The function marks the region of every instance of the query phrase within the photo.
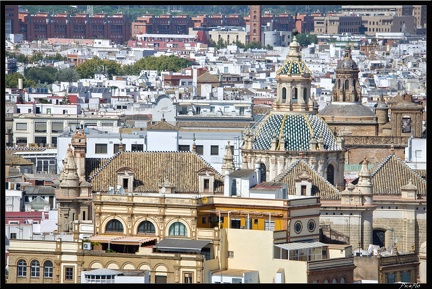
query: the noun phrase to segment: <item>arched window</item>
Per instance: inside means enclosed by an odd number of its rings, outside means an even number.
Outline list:
[[[231,196],[235,196],[237,195],[236,180],[237,179],[232,179],[231,184]]]
[[[106,232],[123,232],[123,227],[122,223],[118,220],[113,220],[109,221],[106,227]]]
[[[18,272],[18,277],[26,277],[26,273],[27,265],[26,261],[22,259],[21,258],[18,262],[17,270]]]
[[[345,281],[345,277],[341,277],[340,282],[338,283],[345,284],[346,280]]]
[[[286,88],[284,88],[286,87],[282,88],[282,103],[286,103]]]
[[[292,101],[296,103],[298,98],[298,92],[297,88],[293,88],[292,95]]]
[[[307,88],[304,88],[303,91],[303,99],[306,104],[307,102]]]
[[[329,280],[327,279],[326,278],[324,282],[325,284],[329,283]]]
[[[154,224],[149,221],[145,221],[141,223],[138,228],[138,233],[151,234],[155,234],[156,231],[155,228]]]
[[[327,181],[331,183],[333,186],[334,184],[334,166],[331,164],[329,164],[327,168]]]
[[[340,90],[341,86],[341,82],[339,78],[338,80],[338,87]]]
[[[253,32],[254,36],[256,33],[256,29],[254,29]]]
[[[373,230],[373,245],[377,245],[381,247],[384,247],[385,245],[385,232],[384,230],[376,229],[377,230]]]
[[[53,263],[49,260],[48,260],[44,262],[44,278],[53,278]]]
[[[260,174],[261,180],[259,181],[264,182],[266,181],[266,168],[265,164],[261,163],[260,166]]]
[[[347,78],[345,81],[345,90],[348,90],[349,86],[349,81]]]
[[[257,18],[256,14],[255,16],[254,14],[253,19],[256,20]]]
[[[186,227],[183,223],[179,222],[176,222],[172,224],[169,229],[169,236],[187,236],[187,231]]]
[[[333,278],[332,282],[333,284],[337,284],[338,283],[337,278]]]
[[[37,260],[33,260],[31,263],[31,277],[39,277],[40,275],[40,262]]]

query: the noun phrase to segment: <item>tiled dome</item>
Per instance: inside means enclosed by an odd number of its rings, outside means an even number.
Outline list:
[[[303,61],[293,60],[287,59],[281,68],[277,71],[277,75],[283,74],[292,75],[300,75],[306,73],[310,73],[308,74],[312,73]]]
[[[255,136],[255,141],[251,149],[262,150],[269,150],[271,146],[272,140],[276,137],[278,140],[283,134],[285,151],[310,151],[310,141],[314,136],[316,143],[321,136],[324,144],[324,149],[328,151],[338,150],[335,137],[331,130],[321,117],[313,114],[271,114],[259,124]]]

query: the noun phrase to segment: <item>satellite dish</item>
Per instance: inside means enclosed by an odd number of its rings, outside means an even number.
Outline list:
[[[202,196],[202,203],[205,204],[208,202],[208,198],[204,196],[203,198]]]

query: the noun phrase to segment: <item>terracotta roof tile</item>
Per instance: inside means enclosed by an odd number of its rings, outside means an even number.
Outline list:
[[[407,165],[399,158],[395,155],[392,154],[385,158],[381,164],[372,169],[371,178],[373,186],[373,191],[374,195],[401,195],[401,187],[407,185],[410,179],[412,180],[412,184],[416,186],[419,194],[426,195],[426,181],[414,170]]]
[[[312,167],[303,160],[297,160],[286,170],[280,174],[275,178],[271,181],[278,182],[283,182],[288,184],[288,195],[296,195],[295,178],[304,171],[311,177],[312,181],[312,194],[318,196],[324,200],[331,200],[340,199],[340,194],[339,190],[326,180],[317,173]]]
[[[89,164],[89,169],[86,173],[86,175],[93,186],[93,191],[108,191],[110,187],[117,188],[117,170],[127,167],[134,172],[134,192],[159,192],[158,184],[164,179],[174,185],[176,193],[195,193],[199,192],[199,181],[198,172],[203,169],[207,169],[214,172],[215,182],[215,193],[223,194],[223,176],[215,169],[197,154],[193,152],[122,152],[109,159],[86,159],[86,168]]]

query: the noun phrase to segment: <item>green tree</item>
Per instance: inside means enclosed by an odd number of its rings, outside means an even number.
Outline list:
[[[95,74],[100,73],[104,73],[108,74],[109,79],[114,75],[119,75],[122,71],[121,65],[111,60],[103,60],[97,57],[91,59],[86,61],[77,67],[76,70],[78,73],[80,78],[93,78]]]
[[[176,72],[191,65],[193,63],[186,59],[182,58],[172,55],[168,56],[159,56],[161,57],[150,56],[142,58],[135,63],[132,67],[124,67],[124,73],[125,69],[130,70],[134,75],[138,74],[142,70],[156,70],[160,73],[162,71],[172,71]]]
[[[44,66],[40,67],[32,67],[24,70],[24,75],[26,79],[32,80],[37,83],[42,83],[52,84],[55,80],[57,72],[57,69],[50,66]]]
[[[316,44],[318,41],[317,36],[312,34],[306,33],[301,33],[296,36],[297,41],[301,47],[304,47],[309,45],[313,43]]]
[[[67,60],[67,57],[63,56],[59,53],[57,51],[56,55],[50,55],[45,57],[44,59],[49,60],[55,60],[62,61]]]
[[[6,88],[17,88],[18,86],[18,80],[19,78],[24,79],[24,76],[20,73],[16,72],[11,74],[6,74],[5,79],[5,84]]]
[[[38,62],[39,61],[43,59],[44,59],[44,54],[41,52],[35,52],[31,57],[30,55],[29,61],[32,63]]]
[[[58,70],[57,75],[56,73],[55,80],[56,80],[60,82],[74,82],[79,80],[79,75],[77,71],[73,68],[65,68],[67,69],[62,69]]]

